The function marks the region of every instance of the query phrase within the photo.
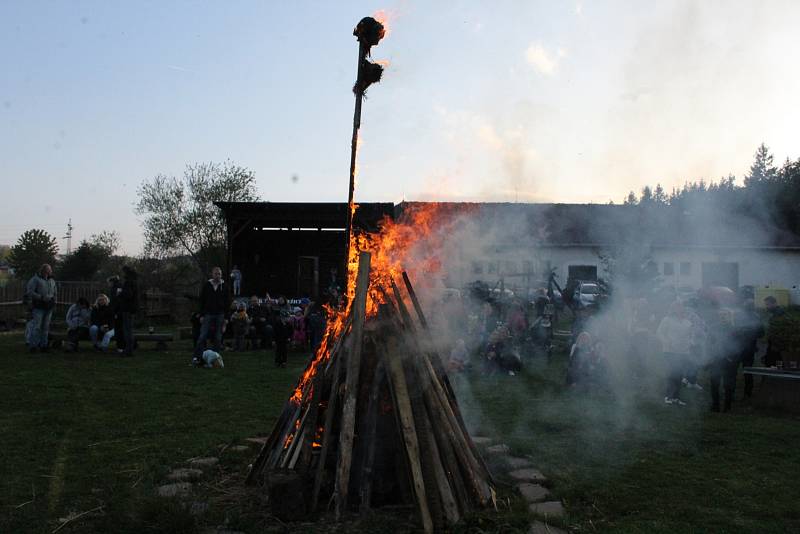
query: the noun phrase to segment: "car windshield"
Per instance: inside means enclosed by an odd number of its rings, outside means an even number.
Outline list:
[[[585,284],[581,286],[580,292],[583,294],[588,294],[595,295],[599,293],[598,288],[596,285],[590,284]]]

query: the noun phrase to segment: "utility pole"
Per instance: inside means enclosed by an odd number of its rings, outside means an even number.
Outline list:
[[[67,254],[68,256],[71,252],[71,243],[73,228],[73,226],[71,222],[71,217],[68,222],[66,235],[61,239],[67,239]]]

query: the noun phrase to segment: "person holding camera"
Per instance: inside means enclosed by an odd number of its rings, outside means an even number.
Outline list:
[[[57,290],[55,281],[52,276],[52,267],[48,264],[43,264],[38,273],[30,279],[26,287],[26,292],[32,306],[32,315],[31,324],[29,329],[28,346],[31,353],[39,351],[48,352],[48,340],[50,324],[54,307],[55,307]]]

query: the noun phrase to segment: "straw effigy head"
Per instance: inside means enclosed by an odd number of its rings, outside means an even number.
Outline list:
[[[383,25],[372,17],[364,17],[357,25],[353,31],[353,35],[357,37],[358,41],[369,48],[378,44],[381,39],[385,36],[385,29]]]

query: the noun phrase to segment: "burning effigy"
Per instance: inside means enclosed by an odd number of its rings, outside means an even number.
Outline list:
[[[435,203],[406,212],[398,221],[384,220],[378,233],[353,233],[348,264],[347,300],[345,307],[327,309],[329,319],[322,343],[306,367],[249,474],[248,483],[266,484],[275,511],[288,502],[297,513],[321,511],[332,506],[337,518],[350,511],[365,511],[385,505],[416,504],[425,532],[456,523],[465,514],[494,502],[492,477],[470,437],[443,364],[430,337],[426,317],[403,261],[413,261],[414,273],[429,277],[440,265],[435,248],[427,245],[424,237],[459,220]]]

